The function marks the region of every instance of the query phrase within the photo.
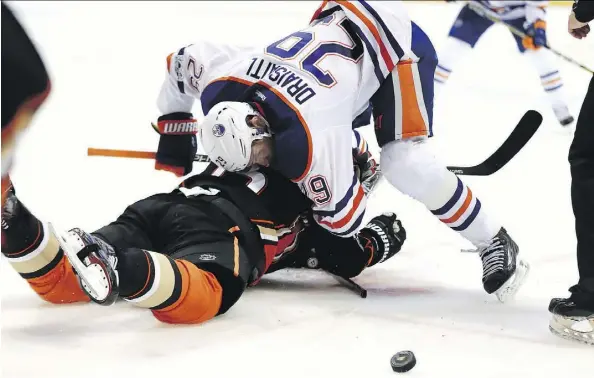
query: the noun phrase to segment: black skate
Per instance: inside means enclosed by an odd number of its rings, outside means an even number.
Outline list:
[[[574,117],[570,115],[570,116],[567,117],[559,120],[559,121],[562,126],[566,126],[571,125],[574,121]]]
[[[102,305],[111,305],[117,300],[119,293],[119,280],[118,273],[116,269],[117,262],[117,258],[113,247],[99,238],[91,235],[78,228],[74,228],[65,233],[60,233],[50,223],[50,229],[59,241],[61,247],[72,266],[78,277],[81,287],[91,300]]]
[[[528,263],[523,260],[518,256],[519,250],[517,244],[513,241],[504,228],[501,228],[497,235],[491,239],[489,244],[477,250],[482,260],[483,268],[483,276],[482,280],[485,291],[490,294],[495,293],[500,302],[505,302],[514,297],[517,292],[524,281],[529,268]]]
[[[570,298],[553,298],[549,305],[549,312],[553,315],[549,325],[549,328],[552,333],[565,339],[572,340],[594,345],[594,313],[593,309],[588,309],[577,304]]]
[[[567,106],[559,106],[561,107],[557,107],[553,108],[555,115],[559,122],[562,126],[566,126],[571,125],[574,121],[574,117],[570,114],[568,109]]]

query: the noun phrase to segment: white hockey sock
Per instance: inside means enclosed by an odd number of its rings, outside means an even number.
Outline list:
[[[543,88],[546,93],[553,108],[556,109],[566,106],[563,90],[563,82],[557,67],[550,52],[543,48],[536,50],[528,50],[523,53],[525,55],[539,74]]]
[[[465,59],[467,55],[471,52],[472,48],[470,45],[456,38],[448,37],[443,49],[438,54],[438,63],[434,78],[435,90],[435,97],[437,98],[443,87],[446,83],[455,67],[458,62]]]
[[[479,200],[461,180],[436,159],[428,149],[423,140],[419,141],[408,141],[391,142],[383,147],[381,153],[381,159],[382,171],[387,180],[395,187],[402,192],[421,202],[446,225],[458,232],[477,247],[493,238],[501,228],[501,224],[487,215],[482,208]]]

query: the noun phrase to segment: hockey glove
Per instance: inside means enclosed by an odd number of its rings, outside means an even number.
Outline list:
[[[385,213],[375,217],[361,230],[357,236],[361,248],[369,252],[369,258],[367,267],[383,262],[390,258],[400,251],[406,239],[406,231],[397,217],[395,213]]]
[[[523,38],[522,43],[526,49],[535,50],[547,45],[546,30],[546,21],[538,19],[533,23],[525,26],[527,36]]]
[[[359,178],[361,184],[366,194],[370,193],[378,182],[381,177],[380,169],[379,165],[368,150],[365,152],[353,157],[354,161],[354,166],[355,172]]]
[[[194,157],[197,151],[197,143],[196,134],[198,130],[198,126],[197,122],[190,113],[177,112],[164,115],[158,118],[158,124],[152,127],[161,135],[156,155],[155,169],[168,171],[173,173],[177,176],[184,176],[192,171]]]

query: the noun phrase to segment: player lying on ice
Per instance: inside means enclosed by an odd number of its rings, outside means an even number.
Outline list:
[[[206,116],[199,133],[200,140],[212,161],[228,171],[239,171],[259,166],[269,166],[294,182],[313,202],[313,217],[319,226],[341,237],[350,237],[361,228],[366,204],[366,191],[351,164],[351,121],[372,106],[376,136],[381,149],[382,173],[393,186],[421,202],[445,224],[475,245],[483,263],[483,286],[487,293],[495,293],[502,302],[513,296],[525,278],[529,266],[518,256],[519,248],[499,222],[488,215],[473,192],[428,151],[425,141],[432,134],[433,80],[437,59],[433,44],[419,26],[412,22],[400,2],[325,1],[316,12],[309,26],[260,49],[240,50],[203,43],[185,46],[167,58],[168,75],[159,95],[160,120],[158,130],[162,134],[157,159],[162,166],[172,166],[186,174],[195,150],[192,137],[199,129],[186,126],[194,123],[191,112],[194,101],[198,99]]]
[[[90,299],[103,304],[111,304],[119,297],[139,307],[150,309],[156,318],[166,323],[199,323],[224,313],[239,299],[246,287],[256,284],[263,274],[287,267],[305,267],[322,269],[343,277],[354,277],[366,268],[387,260],[399,251],[406,238],[405,230],[393,212],[377,216],[355,235],[348,238],[336,237],[312,221],[311,203],[291,181],[268,169],[243,174],[226,172],[211,163],[203,173],[186,179],[180,188],[170,193],[157,194],[132,204],[112,223],[90,234],[78,229],[63,233],[57,232],[58,238],[19,201],[11,186],[2,215],[2,253],[39,296],[52,303],[86,302]],[[357,154],[363,172],[372,165],[367,164],[369,153]],[[80,286],[73,265],[82,279]]]

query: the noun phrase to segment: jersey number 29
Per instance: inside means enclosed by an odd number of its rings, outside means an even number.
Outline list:
[[[345,31],[352,41],[352,46],[348,46],[339,42],[319,42],[317,46],[304,56],[300,57],[299,64],[302,70],[311,74],[320,85],[328,88],[335,85],[336,81],[331,72],[323,70],[317,66],[326,56],[332,55],[340,57],[356,63],[360,60],[364,53],[363,45],[360,39],[353,31],[349,20],[345,18],[336,24]],[[299,31],[289,35],[270,45],[265,49],[266,53],[274,56],[282,60],[287,60],[296,58],[314,39],[314,33],[307,31]],[[333,23],[334,16],[329,16],[320,22],[321,25],[329,25]]]

